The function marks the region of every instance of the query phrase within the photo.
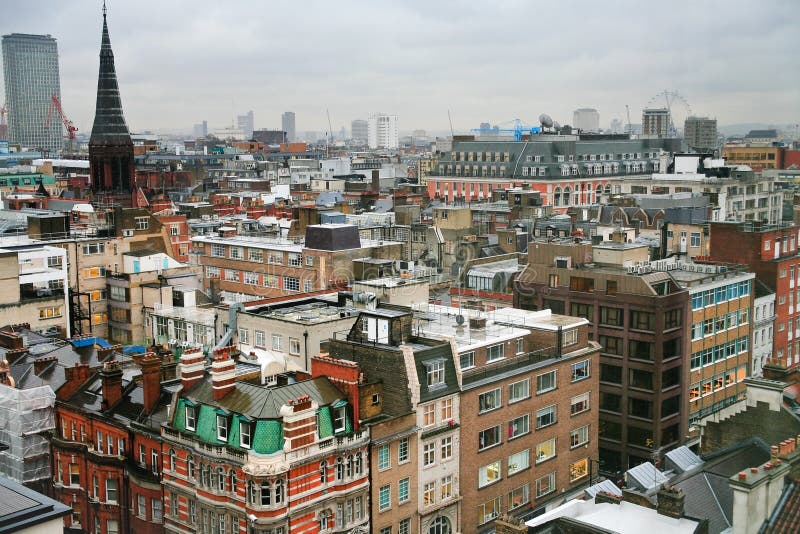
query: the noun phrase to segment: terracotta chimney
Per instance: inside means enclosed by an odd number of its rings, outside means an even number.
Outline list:
[[[74,367],[64,369],[65,377],[65,383],[58,389],[57,394],[58,399],[65,400],[72,396],[78,388],[88,380],[92,374],[92,372],[88,364],[84,363],[76,362]]]
[[[235,388],[235,381],[236,377],[235,368],[235,362],[228,355],[227,350],[221,354],[215,357],[211,367],[212,390],[212,395],[215,400],[219,400]]]
[[[120,362],[114,360],[103,363],[103,367],[100,372],[102,381],[102,401],[101,405],[103,410],[107,410],[118,402],[122,396],[122,371]]]
[[[199,348],[194,348],[185,350],[180,358],[180,374],[183,390],[188,391],[198,382],[203,379],[204,371],[204,359],[203,354]]]
[[[143,400],[145,413],[150,413],[156,405],[161,393],[160,376],[161,360],[153,353],[149,352],[141,359],[140,364],[142,371]]]

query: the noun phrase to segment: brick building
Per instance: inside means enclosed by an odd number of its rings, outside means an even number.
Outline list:
[[[162,429],[164,462],[163,479],[165,507],[165,528],[167,532],[246,532],[257,534],[273,534],[362,531],[369,522],[369,461],[367,447],[370,431],[358,427],[357,410],[327,376],[320,376],[301,381],[284,375],[277,387],[261,386],[261,370],[255,365],[255,374],[249,380],[243,364],[230,359],[227,348],[217,352],[209,375],[205,375],[203,354],[198,350],[187,350],[181,357],[181,388],[173,402],[174,411]]]
[[[620,236],[615,234],[614,241],[593,246],[590,242],[573,239],[536,239],[529,244],[529,264],[515,281],[515,304],[522,309],[550,309],[554,312],[589,319],[589,338],[600,343],[599,452],[604,471],[613,474],[648,460],[653,456],[685,442],[688,428],[688,404],[683,391],[688,383],[689,370],[683,362],[690,349],[688,342],[689,293],[666,272],[654,272],[649,265],[648,246],[621,242]]]
[[[170,394],[161,387],[161,381],[174,373],[174,364],[150,354],[139,360],[139,367],[131,365],[123,366],[121,361],[106,361],[97,373],[83,362],[65,370],[66,381],[58,391],[55,417],[57,430],[51,439],[55,498],[73,508],[73,513],[64,520],[68,529],[99,534],[115,534],[121,532],[163,533],[163,505],[160,475],[162,470],[160,424],[166,420]]]
[[[789,367],[794,367],[800,364],[800,303],[800,251],[797,244],[800,239],[800,229],[792,224],[767,225],[758,222],[730,223],[719,222],[710,224],[710,255],[715,260],[742,264],[746,264],[769,289],[775,292],[775,312],[772,356],[775,363]]]

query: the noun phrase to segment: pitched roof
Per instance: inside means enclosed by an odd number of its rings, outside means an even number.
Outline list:
[[[786,485],[777,505],[767,523],[763,532],[765,534],[774,534],[794,532],[800,532],[800,482],[794,481]]]
[[[234,389],[219,400],[213,399],[212,380],[208,377],[182,396],[188,399],[204,404],[217,406],[231,412],[247,416],[256,419],[277,419],[281,417],[280,408],[296,398],[307,395],[320,406],[329,405],[343,399],[344,395],[331,383],[327,377],[319,377],[279,387],[270,387],[242,382],[236,382]]]

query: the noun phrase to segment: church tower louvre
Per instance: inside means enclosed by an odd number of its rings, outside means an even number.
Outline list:
[[[89,144],[90,171],[92,192],[101,195],[130,195],[135,188],[134,153],[132,140],[124,118],[107,22],[105,2],[103,8],[103,22],[95,118],[92,129]]]

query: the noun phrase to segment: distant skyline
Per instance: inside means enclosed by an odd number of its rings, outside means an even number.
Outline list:
[[[719,124],[752,123],[794,124],[800,121],[800,64],[796,52],[798,42],[791,13],[797,11],[794,0],[675,2],[658,6],[631,1],[531,2],[283,2],[137,1],[108,0],[108,22],[127,123],[131,130],[192,130],[192,125],[207,119],[210,130],[233,125],[238,115],[254,110],[256,128],[280,129],[282,111],[295,111],[297,131],[328,131],[327,108],[335,132],[375,112],[398,114],[400,130],[449,131],[448,109],[456,131],[465,132],[483,122],[497,124],[520,118],[533,124],[544,111],[563,124],[571,123],[573,110],[587,106],[599,110],[602,129],[615,118],[626,124],[625,105],[630,105],[632,123],[639,123],[650,98],[666,89],[679,91],[688,101],[694,114],[716,118]],[[89,133],[93,121],[102,18],[102,1],[5,0],[0,34],[21,33],[50,34],[58,40],[63,107],[82,133]]]

